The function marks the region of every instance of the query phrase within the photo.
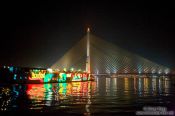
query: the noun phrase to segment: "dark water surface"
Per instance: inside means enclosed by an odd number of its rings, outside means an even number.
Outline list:
[[[148,106],[156,107],[161,106],[167,108],[168,111],[175,111],[175,81],[174,77],[128,77],[108,78],[104,76],[102,77],[97,77],[96,81],[82,82],[61,83],[43,84],[16,84],[10,85],[0,84],[0,110],[2,114],[8,113],[12,115],[16,113],[17,114],[29,114],[36,115],[40,114],[47,115],[135,115],[136,111],[143,110],[143,107],[150,107]]]

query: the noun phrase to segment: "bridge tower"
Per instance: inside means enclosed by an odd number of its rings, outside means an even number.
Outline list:
[[[87,28],[87,52],[86,65],[86,72],[90,73],[90,28]]]

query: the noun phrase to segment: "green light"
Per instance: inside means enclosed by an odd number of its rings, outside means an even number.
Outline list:
[[[66,73],[61,73],[60,72],[58,81],[61,82],[66,82],[67,78],[67,77]]]
[[[53,74],[49,73],[47,73],[44,78],[44,82],[47,82],[51,81],[51,80],[53,76]]]
[[[10,67],[9,70],[11,72],[13,72],[14,68],[12,67]]]

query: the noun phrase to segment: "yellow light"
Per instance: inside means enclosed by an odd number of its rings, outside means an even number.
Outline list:
[[[74,68],[71,68],[72,73],[74,70]]]
[[[68,70],[65,68],[62,70],[66,72]]]
[[[70,73],[66,75],[68,76],[66,77],[71,77],[71,73]]]
[[[38,72],[40,73],[38,74],[37,74],[33,72],[31,72],[32,79],[39,79],[44,78],[45,74],[45,73]]]

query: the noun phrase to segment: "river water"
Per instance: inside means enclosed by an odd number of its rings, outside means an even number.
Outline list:
[[[43,84],[16,84],[10,85],[4,84],[0,84],[0,112],[3,114],[23,114],[21,113],[29,114],[58,115],[100,115],[136,115],[136,112],[143,111],[145,107],[147,108],[151,107],[156,108],[158,107],[165,108],[169,111],[175,111],[175,79],[172,77],[122,77],[112,78],[104,76],[96,77],[96,81],[80,82],[61,83]]]

